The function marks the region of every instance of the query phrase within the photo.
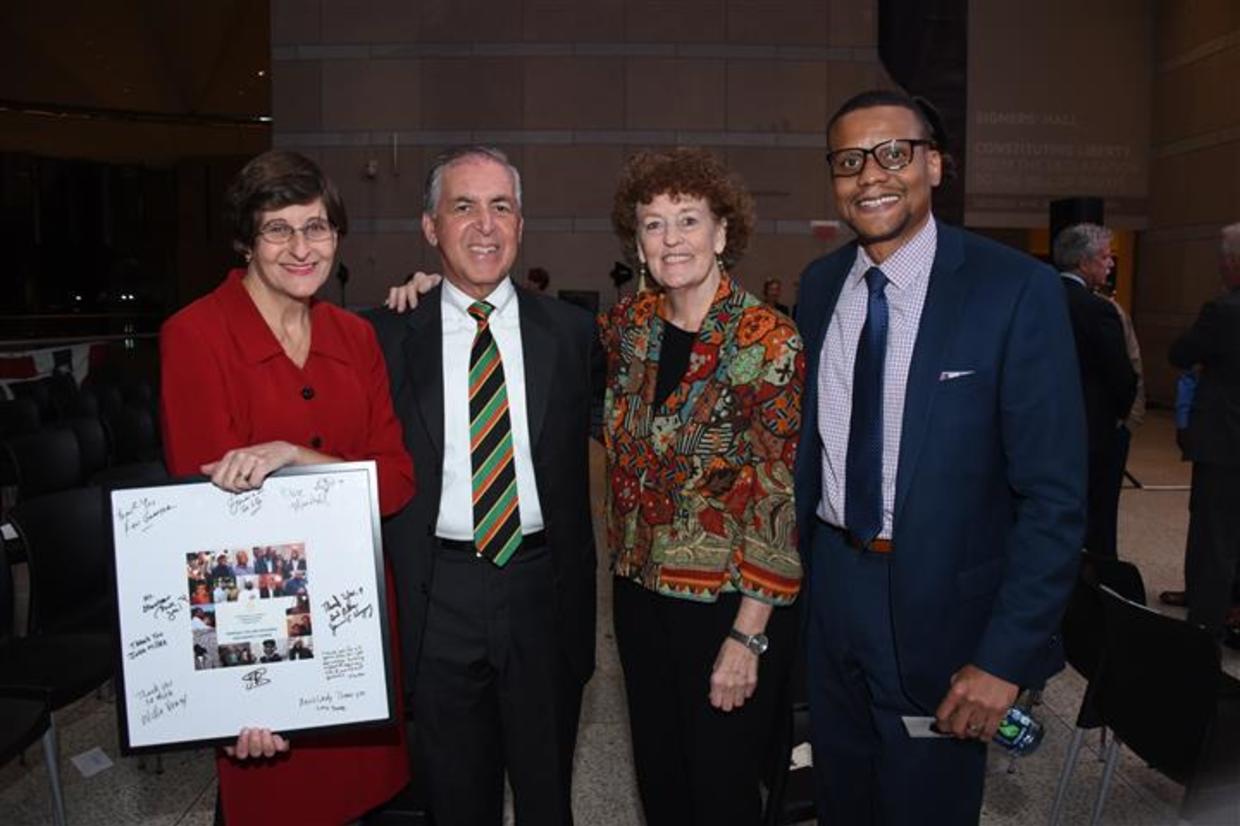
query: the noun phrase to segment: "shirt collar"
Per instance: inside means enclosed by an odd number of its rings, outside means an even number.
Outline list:
[[[238,267],[230,272],[217,292],[241,352],[248,361],[256,364],[284,354],[283,349],[241,281],[247,271]],[[330,311],[327,304],[312,297],[310,305],[311,333],[310,352],[329,357],[339,361],[348,361],[347,349],[339,331],[328,315]]]
[[[484,300],[494,307],[492,318],[506,319],[516,306],[516,292],[510,277],[506,276]],[[473,323],[473,319],[468,313],[468,308],[478,300],[468,295],[445,278],[443,282],[443,303],[467,318]]]
[[[893,285],[898,289],[905,289],[930,272],[937,246],[937,228],[935,218],[931,214],[923,226],[902,246],[880,264],[875,264],[870,258],[863,247],[859,246],[852,278],[859,281],[870,268],[876,266],[880,267],[889,284]]]
[[[1069,271],[1065,271],[1060,273],[1062,277],[1074,281],[1087,289],[1088,289],[1088,285],[1081,276],[1074,272]]]

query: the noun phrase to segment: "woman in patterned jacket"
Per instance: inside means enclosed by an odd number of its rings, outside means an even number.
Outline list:
[[[638,784],[648,824],[757,824],[760,819],[759,784],[778,722],[795,640],[794,602],[801,580],[792,496],[792,467],[796,449],[804,368],[802,345],[793,322],[742,288],[728,272],[744,251],[754,223],[752,198],[710,153],[696,148],[636,154],[626,163],[614,204],[612,222],[628,256],[640,267],[645,288],[621,301],[600,321],[609,363],[604,428],[607,463],[607,531],[614,575],[614,622],[627,693]]]

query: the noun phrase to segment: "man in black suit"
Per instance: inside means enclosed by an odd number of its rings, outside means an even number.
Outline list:
[[[1128,357],[1122,323],[1113,304],[1092,292],[1104,284],[1114,265],[1111,232],[1100,225],[1081,223],[1064,228],[1053,241],[1053,259],[1062,276],[1076,346],[1083,390],[1088,434],[1088,504],[1085,548],[1093,553],[1110,557],[1117,557],[1117,516],[1123,472],[1119,457],[1124,450],[1122,426],[1132,406],[1137,391],[1137,375]]]
[[[1199,368],[1199,380],[1191,408],[1186,455],[1193,463],[1189,532],[1184,571],[1190,620],[1222,633],[1234,583],[1240,575],[1240,513],[1236,498],[1240,488],[1240,223],[1223,228],[1220,249],[1220,271],[1226,292],[1205,303],[1195,323],[1170,346],[1170,362],[1181,369]]]
[[[571,824],[570,779],[582,691],[594,668],[596,560],[589,499],[588,440],[601,395],[603,363],[591,315],[575,306],[516,287],[510,276],[523,231],[519,174],[502,153],[487,147],[465,147],[439,157],[428,176],[422,225],[426,240],[439,251],[445,280],[404,317],[382,311],[372,316],[387,363],[394,403],[416,471],[419,495],[385,526],[385,546],[396,570],[406,682],[415,721],[413,770],[425,778],[434,820],[439,826],[500,824],[505,770],[513,788],[517,824]],[[478,485],[510,472],[517,502],[504,524],[513,526],[512,541],[496,552],[492,539],[498,523],[478,511],[494,494]],[[494,430],[479,434],[476,425],[492,416],[476,399],[494,380],[494,361],[498,361],[507,399]],[[476,448],[502,429],[512,444],[479,463]],[[493,339],[499,359],[487,357]]]

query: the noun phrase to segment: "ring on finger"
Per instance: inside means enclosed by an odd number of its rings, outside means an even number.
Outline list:
[[[980,724],[974,723],[969,723],[967,726],[968,733],[974,735],[978,734],[981,730]]]

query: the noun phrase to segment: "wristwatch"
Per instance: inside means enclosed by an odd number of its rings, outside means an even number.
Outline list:
[[[730,628],[728,634],[730,638],[740,643],[753,653],[759,656],[763,654],[769,648],[769,641],[766,635],[761,633],[750,635],[744,633],[735,628]]]

